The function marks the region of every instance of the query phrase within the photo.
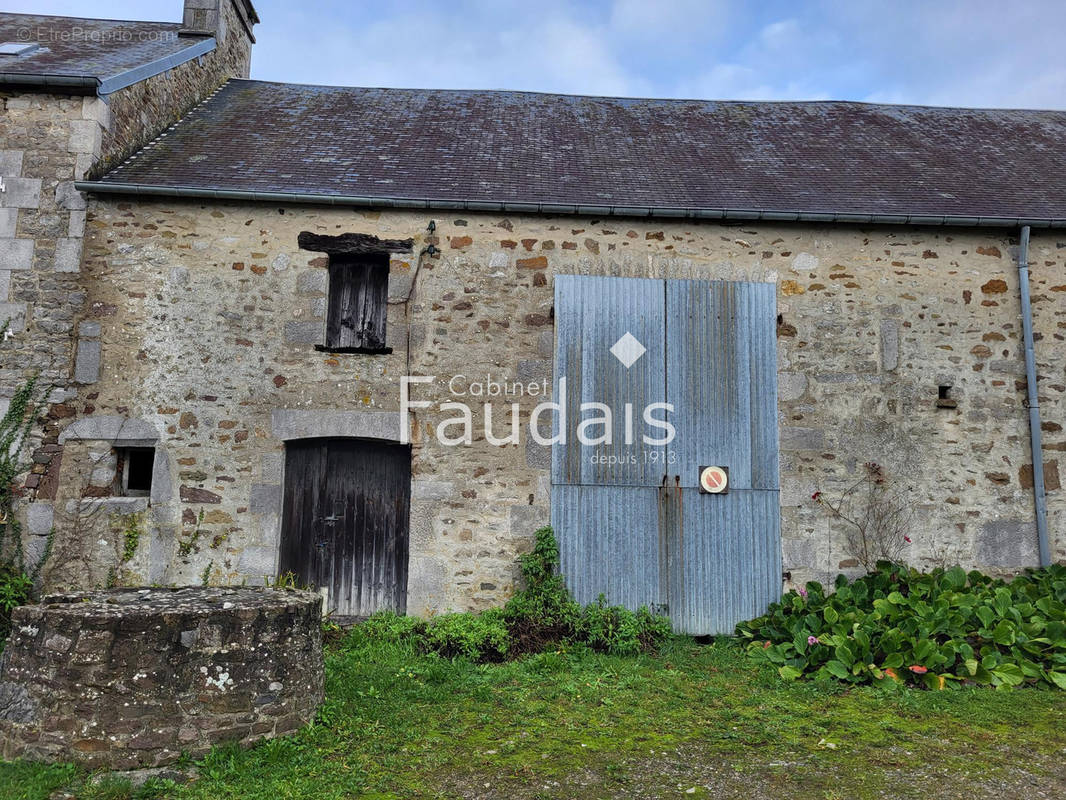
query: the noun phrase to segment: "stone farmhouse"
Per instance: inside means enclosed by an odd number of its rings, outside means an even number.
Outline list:
[[[581,97],[518,92],[373,89],[278,84],[247,79],[255,11],[247,0],[186,0],[181,25],[0,15],[0,176],[0,316],[12,322],[0,349],[0,396],[37,371],[53,386],[46,422],[36,434],[22,509],[27,552],[56,536],[45,578],[50,585],[261,584],[289,572],[328,591],[329,606],[340,616],[391,608],[419,615],[500,605],[515,588],[517,561],[541,525],[554,524],[567,581],[580,600],[654,606],[690,633],[723,633],[779,596],[782,585],[863,570],[854,525],[831,510],[846,495],[847,514],[917,567],[954,563],[1007,573],[1066,557],[1059,454],[1066,450],[1066,112],[889,106],[842,102],[722,102]],[[98,34],[73,43],[60,34],[75,27]]]

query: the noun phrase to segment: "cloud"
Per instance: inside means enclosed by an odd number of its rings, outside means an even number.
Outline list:
[[[794,19],[785,19],[770,24],[763,27],[758,36],[759,41],[766,49],[781,51],[791,48],[795,43],[803,37],[800,24]]]
[[[1066,108],[1066,53],[1061,46],[1061,32],[1066,22],[1066,5],[1056,0],[1040,0],[1009,5],[987,0],[942,0],[937,3],[903,0],[888,15],[880,4],[835,0],[823,3],[823,15],[834,19],[869,66],[862,97],[922,104],[973,106]]]
[[[697,38],[705,40],[715,40],[728,30],[728,22],[734,11],[734,4],[724,0],[661,0],[655,3],[648,0],[615,0],[611,5],[608,17],[608,27],[610,35],[633,39],[646,40],[656,38],[660,43]]]
[[[350,15],[329,26],[292,10],[277,22],[287,31],[284,40],[268,37],[266,25],[257,32],[259,40],[253,59],[253,74],[266,79],[353,85],[443,88],[500,88],[582,93],[631,94],[651,85],[627,69],[605,34],[606,22],[585,18],[564,6],[522,4],[501,13],[500,6],[486,2],[467,2],[459,10],[437,4],[355,19]],[[296,39],[303,58],[295,65],[286,53]]]
[[[452,0],[448,4],[426,0],[398,0],[391,3],[326,1],[302,4],[255,0],[261,17],[253,59],[253,76],[269,80],[357,85],[453,88],[503,88],[595,94],[728,99],[844,99],[922,104],[1066,108],[1066,50],[1059,41],[1066,24],[1066,2],[1039,0],[1005,6],[998,0],[830,0],[745,2],[741,0]],[[180,0],[119,0],[108,5],[107,17],[176,20],[180,15]],[[100,15],[99,3],[89,0],[8,0],[13,10],[87,16]]]

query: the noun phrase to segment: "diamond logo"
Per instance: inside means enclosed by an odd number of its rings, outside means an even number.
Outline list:
[[[610,352],[628,369],[646,352],[646,349],[631,333],[627,332],[610,348]]]

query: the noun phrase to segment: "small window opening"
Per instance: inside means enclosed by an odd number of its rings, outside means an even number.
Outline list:
[[[956,408],[958,404],[956,399],[950,396],[952,387],[949,385],[938,385],[938,398],[936,404],[937,407],[942,408]]]
[[[118,460],[117,469],[118,494],[124,496],[146,496],[150,495],[152,484],[152,477],[155,452],[154,448],[142,448],[133,447],[117,449]]]
[[[391,353],[392,349],[385,346],[388,288],[389,258],[387,253],[352,255],[331,255],[329,266],[329,291],[325,347],[319,348],[333,352],[378,353]]]

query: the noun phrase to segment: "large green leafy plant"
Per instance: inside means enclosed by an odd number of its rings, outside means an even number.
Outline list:
[[[737,626],[737,634],[747,640],[751,657],[773,664],[785,679],[807,677],[834,679],[848,683],[911,684],[937,689],[966,684],[981,684],[1001,687],[1029,685],[1066,688],[1066,568],[1059,566],[1028,572],[1008,583],[957,567],[925,573],[882,561],[874,572],[850,583],[844,576],[837,577],[835,593],[827,594],[819,583],[808,583],[804,590],[789,592],[763,616]]]

